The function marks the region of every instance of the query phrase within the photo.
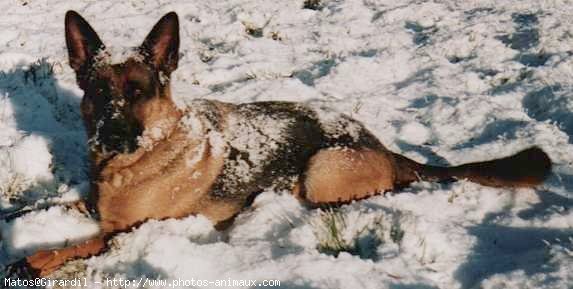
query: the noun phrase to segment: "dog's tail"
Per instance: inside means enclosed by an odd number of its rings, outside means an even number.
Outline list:
[[[542,183],[551,171],[552,163],[549,157],[544,151],[537,147],[532,147],[511,156],[490,161],[470,163],[452,167],[445,167],[433,166],[421,164],[398,154],[394,154],[397,170],[397,177],[395,185],[398,187],[404,187],[408,185],[412,182],[421,180],[443,182],[454,181],[460,179],[464,179],[484,185],[495,187],[532,187]]]

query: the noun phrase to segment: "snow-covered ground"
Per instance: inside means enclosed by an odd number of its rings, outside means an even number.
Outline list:
[[[176,10],[181,20],[181,60],[172,80],[173,92],[181,107],[192,98],[209,98],[234,102],[285,100],[324,104],[363,122],[390,149],[420,161],[446,165],[503,157],[535,144],[543,148],[555,162],[553,175],[538,189],[493,189],[462,181],[447,185],[420,183],[408,189],[348,205],[330,213],[306,209],[286,192],[264,192],[228,231],[218,232],[200,215],[179,220],[151,221],[114,239],[111,251],[84,261],[71,262],[53,277],[85,277],[91,282],[113,277],[128,279],[279,279],[283,288],[301,289],[330,288],[573,288],[573,2],[556,0],[538,1],[448,1],[322,0],[316,9],[303,9],[303,0],[281,1],[249,0],[215,1],[121,1],[5,0],[0,2],[0,208],[3,216],[22,207],[39,210],[0,224],[1,241],[0,268],[39,249],[87,238],[97,233],[97,225],[74,211],[51,205],[76,200],[87,193],[86,139],[77,107],[83,92],[76,86],[74,73],[68,65],[64,37],[64,13],[71,8],[80,12],[92,25],[109,48],[119,49],[138,45],[163,13]],[[337,246],[347,251],[335,256],[325,248]]]

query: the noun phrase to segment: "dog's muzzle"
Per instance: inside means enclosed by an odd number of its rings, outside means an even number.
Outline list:
[[[137,123],[128,121],[122,118],[116,118],[112,119],[108,119],[99,122],[96,131],[94,138],[90,140],[92,149],[102,152],[106,154],[113,153],[133,153],[138,147],[138,138],[141,134],[142,130]]]

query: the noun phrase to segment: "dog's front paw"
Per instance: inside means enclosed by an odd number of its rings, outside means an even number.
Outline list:
[[[55,250],[41,250],[30,256],[26,258],[26,262],[31,269],[38,273],[38,277],[44,277],[48,275],[60,267],[64,263],[66,259],[64,254],[59,254],[59,251]]]
[[[4,278],[21,279],[32,279],[36,278],[40,276],[40,270],[33,267],[29,264],[26,258],[25,258],[13,263],[6,266],[4,274],[5,274]]]
[[[44,250],[46,251],[39,251],[33,255],[8,265],[4,270],[6,277],[25,279],[31,279],[39,277],[45,277],[58,268],[61,264],[56,251]]]

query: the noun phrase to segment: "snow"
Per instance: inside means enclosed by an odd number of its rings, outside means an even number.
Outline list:
[[[95,65],[111,64],[115,64],[122,63],[130,59],[138,61],[143,61],[143,56],[136,50],[132,48],[119,47],[105,47],[105,49],[100,49],[95,57]]]
[[[150,221],[113,239],[110,252],[66,266],[57,276],[86,276],[91,282],[113,277],[128,279],[280,279],[282,288],[568,288],[573,284],[573,61],[573,5],[568,1],[519,1],[515,0],[459,1],[322,0],[321,10],[303,9],[303,1],[155,1],[103,1],[24,0],[0,2],[0,144],[0,214],[50,206],[1,223],[0,268],[37,250],[88,238],[97,232],[96,223],[60,205],[88,194],[87,142],[78,107],[83,92],[76,85],[74,72],[69,68],[64,39],[64,14],[74,8],[90,22],[106,45],[110,61],[120,61],[130,47],[139,45],[157,20],[168,11],[177,11],[181,22],[181,54],[179,67],[171,77],[172,93],[181,108],[196,103],[197,99],[213,99],[237,103],[267,100],[297,100],[313,107],[323,107],[325,113],[344,113],[360,121],[390,149],[422,162],[453,165],[505,156],[536,144],[544,149],[556,165],[549,179],[536,189],[494,189],[463,181],[451,184],[416,183],[413,187],[344,206],[334,213],[344,221],[338,226],[343,243],[358,247],[334,256],[318,250],[326,237],[324,212],[304,207],[288,193],[269,190],[260,195],[227,231],[219,232],[202,216],[192,216],[178,220]],[[161,126],[147,131],[140,141],[148,146],[163,135]],[[222,150],[228,136],[212,134],[208,140],[214,150]],[[197,123],[198,119],[188,118],[181,125]],[[242,140],[235,145],[250,145]]]
[[[144,148],[149,151],[152,149],[156,142],[167,137],[168,130],[177,120],[172,118],[168,118],[156,122],[154,126],[147,128],[143,131],[141,136],[138,137],[138,145]]]
[[[32,135],[25,138],[17,144],[16,144],[11,152],[11,160],[13,165],[12,167],[15,173],[21,175],[26,179],[37,181],[39,180],[46,181],[50,181],[53,177],[51,171],[52,157],[48,149],[48,145],[45,139],[39,136]]]
[[[429,140],[431,136],[431,132],[422,124],[415,122],[412,122],[405,124],[401,127],[400,134],[400,139],[408,143],[418,145],[422,145]]]
[[[97,234],[99,230],[96,222],[86,218],[79,213],[72,210],[68,212],[61,207],[53,207],[45,211],[33,212],[28,214],[2,226],[2,236],[6,237],[4,247],[12,252],[22,255],[23,251],[29,254],[33,252],[40,247],[45,247],[47,243],[51,246],[60,246],[68,242],[86,239]],[[45,234],[48,230],[51,234]],[[39,239],[38,236],[44,236]]]

